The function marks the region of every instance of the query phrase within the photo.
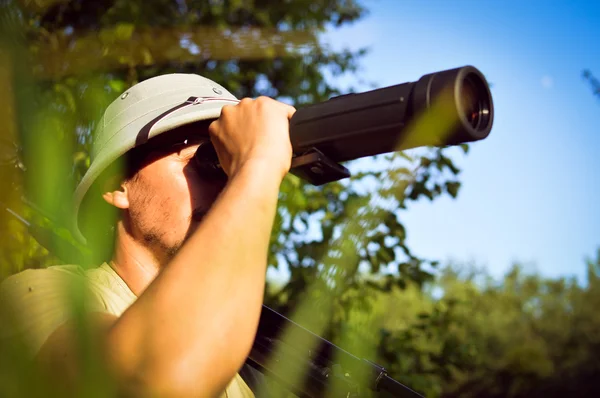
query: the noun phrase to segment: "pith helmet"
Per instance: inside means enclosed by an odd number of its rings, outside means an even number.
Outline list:
[[[148,79],[135,85],[123,93],[108,106],[98,125],[92,146],[90,166],[74,193],[74,234],[83,243],[87,243],[80,229],[79,220],[82,203],[94,182],[112,163],[130,150],[147,142],[149,139],[183,125],[204,120],[217,119],[220,115],[222,107],[229,104],[235,104],[239,101],[222,86],[204,77],[193,74],[167,74]]]

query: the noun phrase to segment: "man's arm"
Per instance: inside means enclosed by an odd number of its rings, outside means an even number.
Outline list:
[[[212,396],[222,391],[242,365],[251,348],[259,318],[264,290],[268,241],[274,216],[279,182],[268,177],[270,164],[258,162],[245,166],[226,188],[199,228],[167,267],[129,310],[125,312],[109,333],[107,349],[118,369],[146,384],[152,384],[161,394],[180,385],[186,391],[197,387],[196,396]]]
[[[268,244],[275,214],[280,182],[290,166],[289,119],[294,111],[292,107],[267,99],[243,101],[235,107],[224,108],[221,118],[211,126],[210,133],[222,165],[230,177],[227,185],[201,224],[173,259],[128,310],[118,319],[107,317],[98,320],[98,330],[105,330],[103,342],[108,364],[125,389],[134,388],[136,395],[178,396],[215,396],[222,392],[246,359],[254,339],[260,314],[264,289]],[[54,363],[69,352],[67,335],[70,329],[68,324],[53,334],[43,346],[39,356],[40,361]]]

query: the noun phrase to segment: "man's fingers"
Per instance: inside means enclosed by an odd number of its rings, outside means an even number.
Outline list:
[[[288,105],[286,105],[287,107],[287,115],[288,119],[291,119],[295,112],[296,112],[296,108],[292,106]]]
[[[275,101],[280,108],[285,112],[289,120],[291,118],[296,111],[296,108],[293,106],[276,100],[272,100]]]
[[[289,140],[289,122],[296,111],[295,107],[265,96],[261,96],[255,99],[243,98],[237,105],[227,105],[223,107],[219,118],[210,124],[209,131],[224,169],[230,175],[235,175],[237,166],[245,164],[247,160],[253,157],[264,159],[269,158],[274,165],[278,165],[287,171],[291,157],[291,144]],[[223,160],[220,155],[227,153]]]

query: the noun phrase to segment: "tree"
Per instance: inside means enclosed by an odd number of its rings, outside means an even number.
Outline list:
[[[588,279],[585,285],[573,279],[563,277],[551,279],[524,272],[517,264],[500,280],[494,280],[484,271],[457,265],[446,266],[439,279],[427,284],[424,290],[411,285],[404,291],[394,291],[391,296],[383,295],[376,299],[371,314],[355,313],[349,323],[356,333],[372,334],[363,338],[380,340],[377,362],[387,367],[396,378],[405,380],[407,384],[431,397],[540,397],[595,396],[600,392],[595,381],[600,374],[597,358],[600,351],[600,339],[594,331],[600,327],[600,317],[596,310],[600,297],[600,250],[597,257],[587,261]],[[360,332],[365,316],[376,317],[393,311],[393,316],[388,315],[380,336],[369,330]]]

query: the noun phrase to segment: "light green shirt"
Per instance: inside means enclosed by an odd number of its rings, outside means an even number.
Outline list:
[[[51,334],[60,326],[73,316],[75,308],[73,303],[81,303],[86,311],[101,312],[119,316],[136,300],[136,296],[114,270],[106,263],[97,268],[86,270],[76,265],[53,266],[43,269],[27,270],[7,278],[0,286],[0,306],[10,305],[10,315],[6,311],[4,317],[11,317],[11,322],[2,321],[0,329],[0,339],[21,338],[30,350],[29,354],[33,358]],[[236,375],[225,391],[222,397],[233,398],[251,398],[255,396],[240,376]],[[6,327],[8,322],[12,327]]]

